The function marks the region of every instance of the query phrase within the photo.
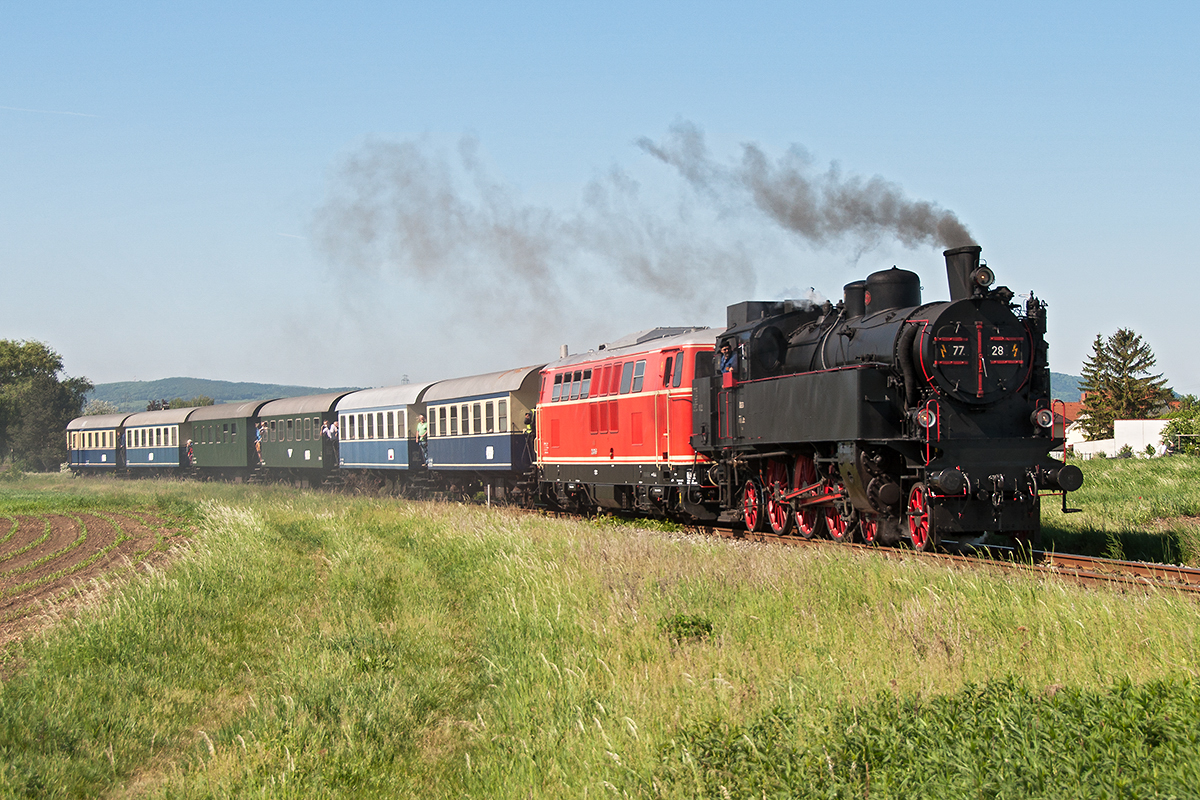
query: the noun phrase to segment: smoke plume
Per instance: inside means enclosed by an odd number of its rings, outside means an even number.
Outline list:
[[[740,162],[720,163],[709,154],[700,130],[683,122],[672,127],[663,141],[638,140],[641,149],[680,174],[682,184],[656,177],[651,200],[631,174],[617,165],[584,185],[575,204],[556,206],[526,202],[512,186],[491,176],[476,140],[466,137],[450,152],[425,140],[367,142],[334,167],[325,202],[314,217],[311,236],[337,275],[332,301],[341,309],[324,327],[358,333],[362,346],[340,348],[338,358],[401,338],[409,345],[386,356],[403,360],[403,372],[441,376],[544,360],[564,341],[594,345],[643,327],[717,323],[726,305],[755,296],[757,283],[779,286],[812,276],[795,244],[798,239],[823,248],[850,242],[860,253],[892,238],[909,247],[966,244],[972,239],[954,214],[928,202],[911,200],[893,182],[842,175],[836,165],[821,173],[799,146],[774,160],[753,144],[744,146]],[[452,349],[473,363],[452,367],[437,360]],[[676,200],[663,202],[664,187]]]
[[[741,164],[729,166],[716,163],[709,154],[701,130],[688,122],[674,124],[665,142],[659,143],[644,137],[637,142],[645,152],[673,167],[698,193],[723,203],[741,194],[748,195],[754,207],[786,229],[820,247],[845,238],[870,248],[889,235],[910,248],[925,245],[956,247],[975,243],[957,216],[931,202],[908,199],[899,186],[880,177],[843,176],[836,162],[821,174],[814,169],[812,157],[800,146],[793,146],[784,156],[773,162],[756,144],[743,145]]]

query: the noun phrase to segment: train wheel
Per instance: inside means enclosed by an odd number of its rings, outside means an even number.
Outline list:
[[[932,513],[929,503],[928,489],[922,484],[918,483],[911,490],[908,503],[908,526],[913,547],[919,551],[931,551],[937,547],[938,537],[932,521]]]
[[[878,520],[873,516],[865,516],[860,516],[859,525],[859,530],[862,540],[868,544],[876,544],[878,535]]]
[[[765,488],[765,511],[768,524],[772,532],[778,535],[785,535],[789,533],[793,524],[794,516],[790,503],[781,499],[779,495],[787,491],[789,484],[786,465],[772,461],[768,468],[768,484]]]
[[[819,533],[823,522],[823,515],[817,508],[809,506],[795,512],[797,530],[805,539],[811,539]],[[797,489],[810,487],[819,482],[818,476],[814,460],[810,456],[802,455],[797,458],[795,473],[795,483]]]
[[[756,481],[752,479],[746,482],[743,491],[741,505],[744,523],[748,531],[761,531],[764,519],[762,504],[762,490]]]
[[[852,539],[853,524],[854,520],[845,518],[837,507],[826,507],[824,511],[824,521],[831,539],[837,542],[849,543]]]

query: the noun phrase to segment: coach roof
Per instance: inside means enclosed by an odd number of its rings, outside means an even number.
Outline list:
[[[260,409],[259,417],[282,416],[295,414],[326,413],[331,411],[337,401],[350,392],[336,392],[319,395],[286,398],[269,402]]]
[[[370,408],[404,406],[419,402],[422,394],[432,383],[408,384],[397,386],[366,389],[353,392],[342,398],[337,404],[337,412]]]
[[[538,373],[544,365],[539,364],[505,371],[448,380],[433,384],[425,394],[424,402],[429,403],[443,400],[508,393],[520,390],[528,377],[532,374]]]
[[[123,421],[131,415],[127,413],[117,413],[115,414],[91,415],[77,418],[68,423],[66,430],[84,430],[107,429],[119,427]]]
[[[189,414],[194,411],[194,407],[187,408],[168,409],[135,413],[127,418],[125,422],[125,427],[167,425],[180,424],[186,421]]]
[[[221,404],[194,408],[188,419],[192,422],[220,419],[236,419],[253,417],[261,406],[271,401],[258,400],[238,403]]]

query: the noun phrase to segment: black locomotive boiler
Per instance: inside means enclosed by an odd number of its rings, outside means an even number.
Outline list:
[[[896,267],[846,285],[841,303],[816,305],[791,302],[745,302],[728,308],[728,329],[718,337],[718,350],[728,343],[736,357],[722,370],[719,358],[710,373],[693,384],[693,447],[712,461],[706,476],[713,508],[734,509],[751,529],[815,536],[823,530],[838,541],[857,535],[866,541],[907,539],[924,551],[943,544],[994,539],[1036,543],[1040,535],[1040,494],[1073,491],[1082,485],[1082,471],[1048,455],[1063,444],[1062,421],[1052,410],[1044,304],[1031,294],[1021,305],[1007,287],[992,288],[994,274],[980,259],[981,247],[968,246],[945,251],[951,300],[923,304],[919,276]]]

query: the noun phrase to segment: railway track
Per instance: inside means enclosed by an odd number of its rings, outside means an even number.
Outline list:
[[[869,550],[887,558],[914,558],[938,561],[967,568],[987,567],[1000,570],[1042,574],[1084,585],[1129,589],[1158,589],[1200,594],[1200,569],[1157,563],[1125,561],[1034,550],[1025,556],[1010,548],[988,548],[981,556],[947,553],[925,553],[901,547],[893,548],[861,544],[851,544],[719,527],[692,527],[695,532],[725,538],[772,543],[787,546],[820,546]]]

